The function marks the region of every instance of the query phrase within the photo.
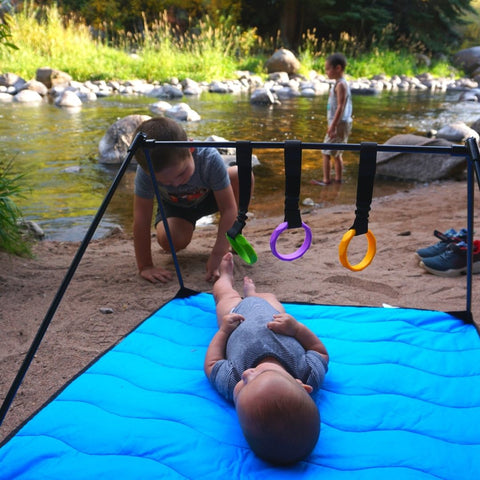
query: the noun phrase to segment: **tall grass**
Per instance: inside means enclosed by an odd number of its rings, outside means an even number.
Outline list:
[[[27,79],[34,78],[37,68],[47,66],[65,71],[78,81],[102,79],[123,80],[138,78],[149,80],[165,81],[172,77],[184,78],[188,77],[199,81],[234,78],[236,70],[247,70],[263,75],[265,62],[279,44],[278,38],[261,39],[254,29],[242,30],[227,18],[223,18],[214,25],[208,17],[196,23],[186,33],[171,27],[164,13],[150,26],[145,20],[142,33],[116,32],[106,22],[101,35],[94,36],[88,26],[80,19],[73,17],[63,17],[55,5],[41,8],[37,7],[31,1],[24,3],[24,9],[8,19],[12,42],[19,50],[0,49],[0,62],[3,72],[13,72]],[[389,75],[402,74],[410,75],[428,70],[417,65],[414,54],[407,49],[393,51],[382,48],[382,38],[366,47],[344,33],[337,41],[327,39],[319,43],[314,31],[304,35],[299,52],[303,74],[312,69],[323,73],[325,58],[334,51],[343,51],[349,60],[348,73],[354,77],[362,77],[382,73]],[[447,62],[437,62],[429,70],[441,77],[451,73]]]
[[[0,250],[18,255],[27,256],[31,256],[31,251],[28,242],[23,238],[21,228],[19,222],[22,216],[20,211],[14,202],[14,198],[22,195],[25,190],[23,184],[22,175],[12,173],[12,163],[0,159]]]

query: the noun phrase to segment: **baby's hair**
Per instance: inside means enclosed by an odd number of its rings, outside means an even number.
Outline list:
[[[154,117],[140,124],[135,131],[134,136],[141,132],[145,134],[147,138],[160,141],[187,141],[188,137],[183,127],[173,120],[165,117]],[[166,146],[156,146],[149,149],[149,153],[152,163],[154,172],[159,172],[166,168],[176,164],[188,156],[189,149],[184,147]],[[135,157],[139,165],[148,173],[149,171],[146,157],[143,148],[139,148],[135,153]]]
[[[312,451],[317,443],[320,431],[320,415],[316,404],[307,392],[300,388],[288,388],[283,395],[262,396],[255,402],[254,406],[246,415],[240,414],[239,418],[243,433],[253,452],[261,458],[271,463],[279,465],[289,465],[305,459]]]
[[[337,67],[339,64],[342,68],[342,70],[345,70],[347,63],[346,57],[343,54],[339,53],[333,53],[327,57],[327,62],[333,67]]]

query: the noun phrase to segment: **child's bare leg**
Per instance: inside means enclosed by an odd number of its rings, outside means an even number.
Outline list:
[[[324,153],[323,158],[323,181],[325,184],[329,184],[331,180],[330,179],[330,155],[325,155]]]
[[[336,182],[340,183],[342,181],[343,167],[343,159],[342,155],[339,155],[334,157],[335,165],[335,173],[336,179],[335,177]]]
[[[280,312],[285,312],[283,305],[279,301],[274,294],[270,293],[257,293],[255,285],[253,281],[250,277],[244,277],[244,282],[243,287],[244,295],[245,297],[252,296],[256,296],[264,299],[268,302],[277,310]]]
[[[213,293],[216,305],[217,321],[219,325],[223,316],[231,312],[231,311],[242,299],[239,293],[234,289],[233,284],[234,284],[233,271],[234,266],[232,253],[225,254],[222,260],[219,268],[220,272],[220,276],[213,286]]]

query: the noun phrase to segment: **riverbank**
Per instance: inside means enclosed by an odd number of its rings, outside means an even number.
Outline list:
[[[334,206],[323,209],[314,209],[302,218],[313,230],[313,245],[303,258],[293,262],[281,262],[272,255],[269,248],[269,237],[282,218],[251,218],[244,230],[244,234],[254,247],[260,260],[254,265],[248,266],[235,256],[236,280],[239,287],[244,275],[252,276],[260,289],[275,292],[281,300],[338,305],[358,305],[381,306],[385,304],[413,308],[449,311],[465,309],[465,277],[443,278],[429,274],[420,268],[414,254],[417,249],[436,242],[433,230],[461,229],[466,223],[466,182],[445,181],[374,199],[370,216],[370,227],[377,239],[377,254],[371,265],[362,272],[353,273],[341,266],[338,260],[338,243],[354,220],[354,208],[350,206]],[[147,283],[136,274],[132,237],[121,233],[92,243],[88,248],[69,286],[0,431],[0,439],[4,438],[53,395],[76,374],[128,333],[153,311],[172,298],[178,289],[178,284],[174,281],[166,285]],[[2,401],[80,245],[72,242],[42,242],[35,245],[35,259],[24,259],[0,253],[0,269],[2,349],[0,353],[0,397]],[[215,226],[197,229],[193,244],[178,255],[185,286],[201,291],[211,291],[212,285],[203,280],[205,263],[215,236]],[[473,312],[476,322],[480,321],[480,284],[474,276],[473,289]],[[300,231],[287,233],[284,249],[296,249],[303,240]],[[154,247],[154,261],[174,271],[172,259]],[[358,237],[350,248],[351,262],[356,264],[355,249],[364,252],[366,240]],[[475,207],[480,208],[478,197]]]

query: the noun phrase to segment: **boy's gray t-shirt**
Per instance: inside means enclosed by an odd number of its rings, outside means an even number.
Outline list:
[[[245,320],[233,331],[228,340],[226,348],[226,359],[218,361],[213,367],[210,377],[210,381],[216,390],[228,400],[233,401],[233,389],[240,379],[243,372],[249,368],[254,368],[263,358],[272,357],[278,360],[294,378],[298,378],[304,383],[312,386],[315,392],[322,384],[328,367],[326,361],[318,352],[305,350],[295,338],[275,333],[265,325],[272,320],[272,316],[279,312],[275,309],[265,300],[259,297],[251,296],[242,300],[238,306],[233,309],[232,313],[238,313],[244,316]]]
[[[227,187],[230,183],[228,173],[223,160],[217,149],[211,147],[209,148],[199,148],[195,149],[192,155],[194,160],[195,168],[195,172],[186,184],[177,187],[158,184],[161,197],[163,201],[169,202],[177,206],[190,207],[196,205],[204,199],[210,191],[218,191]],[[148,199],[153,199],[155,194],[150,174],[146,172],[138,165],[137,167],[134,186],[134,192],[137,196]]]

